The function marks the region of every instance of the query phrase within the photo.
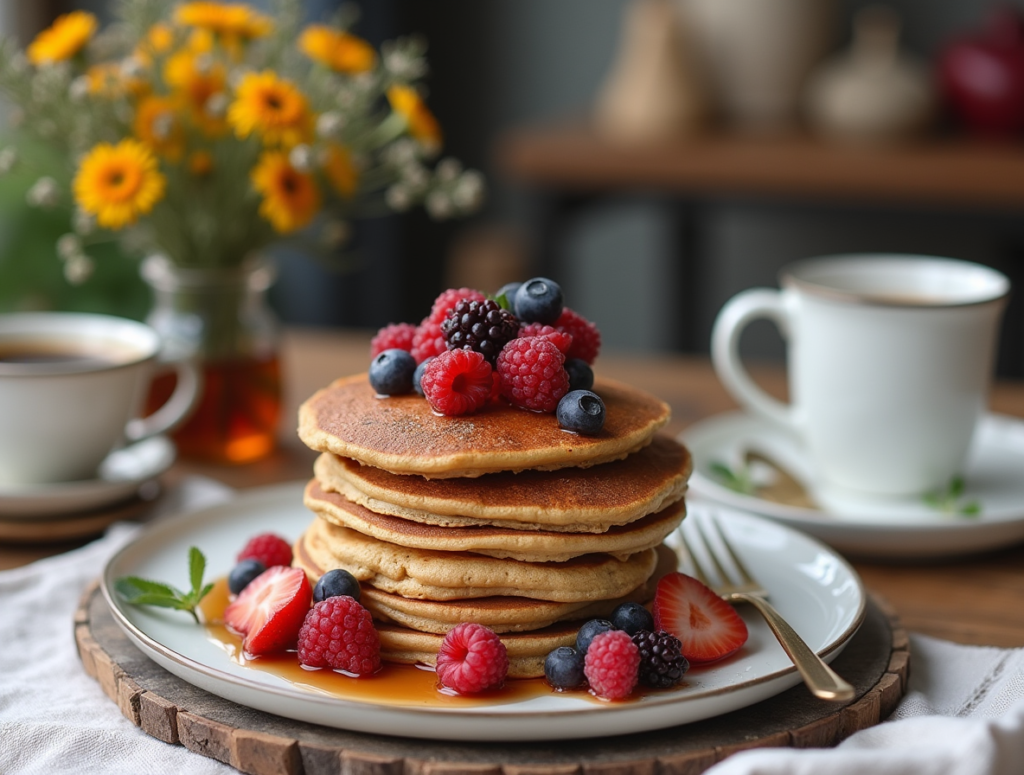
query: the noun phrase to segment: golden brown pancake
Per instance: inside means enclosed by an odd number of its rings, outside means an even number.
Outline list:
[[[489,557],[473,553],[434,551],[398,546],[316,518],[296,544],[295,551],[305,567],[315,567],[325,571],[342,567],[364,584],[404,597],[437,601],[497,596],[525,597],[556,602],[590,602],[624,596],[646,582],[656,569],[657,553],[652,549],[639,552],[624,560],[601,554],[584,555],[565,562],[533,563]]]
[[[304,496],[305,505],[328,523],[357,531],[365,535],[405,547],[443,551],[472,552],[498,558],[508,558],[529,562],[561,562],[584,554],[603,553],[624,560],[635,553],[658,546],[681,522],[685,515],[685,504],[680,500],[660,511],[623,526],[617,526],[604,533],[577,533],[523,530],[483,525],[452,527],[431,525],[373,512],[339,494],[324,492],[314,479],[307,485]]]
[[[669,405],[642,391],[609,380],[598,380],[593,390],[603,398],[606,408],[605,428],[593,437],[563,431],[553,415],[522,410],[501,402],[492,402],[474,414],[461,417],[438,416],[418,394],[377,398],[365,374],[339,379],[304,402],[299,411],[299,436],[305,444],[316,451],[329,452],[398,474],[417,474],[430,478],[473,477],[501,471],[544,470],[595,465],[620,459],[648,445],[656,431],[669,420]]]
[[[567,468],[551,471],[500,472],[467,479],[435,479],[398,475],[325,452],[315,461],[314,472],[324,491],[339,493],[374,512],[430,524],[453,527],[486,524],[516,529],[564,530],[571,532],[604,532],[614,525],[622,525],[661,510],[684,496],[693,461],[685,447],[666,435],[657,434],[648,446],[620,461],[586,468]]]

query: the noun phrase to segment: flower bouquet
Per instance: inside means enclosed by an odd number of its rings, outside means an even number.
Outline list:
[[[71,224],[54,244],[69,282],[87,282],[95,264],[89,249],[103,241],[119,240],[128,252],[144,255],[143,276],[155,289],[155,306],[149,322],[161,330],[175,354],[199,355],[207,367],[207,398],[191,422],[198,442],[190,447],[187,427],[177,440],[184,451],[233,461],[261,457],[272,445],[280,402],[276,360],[265,315],[258,314],[258,296],[270,282],[260,251],[281,239],[303,239],[307,250],[335,251],[345,243],[350,220],[423,205],[437,219],[465,214],[477,208],[484,192],[481,176],[450,158],[437,160],[443,133],[420,93],[426,67],[424,42],[415,38],[395,40],[376,49],[351,31],[354,15],[343,11],[328,23],[302,25],[300,0],[276,0],[269,15],[242,4],[119,0],[116,21],[101,31],[93,15],[80,10],[60,17],[21,53],[9,40],[0,44],[0,90],[13,102],[18,133],[53,146],[65,168],[39,177],[28,192],[29,203],[42,206],[73,202]],[[20,162],[16,149],[0,149],[0,173]]]

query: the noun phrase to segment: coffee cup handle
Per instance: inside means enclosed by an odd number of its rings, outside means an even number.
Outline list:
[[[201,375],[196,364],[188,359],[165,364],[176,372],[177,377],[175,389],[169,399],[155,412],[147,417],[133,419],[126,425],[125,434],[128,441],[136,442],[171,430],[186,418],[197,402],[201,387]]]
[[[730,394],[746,409],[772,422],[794,429],[798,428],[798,418],[794,406],[779,401],[761,389],[750,376],[740,360],[739,345],[741,334],[747,325],[757,319],[769,319],[777,325],[785,337],[789,331],[789,312],[787,308],[787,298],[784,292],[765,288],[755,288],[740,293],[728,301],[718,314],[713,328],[711,348],[712,360],[716,373]]]

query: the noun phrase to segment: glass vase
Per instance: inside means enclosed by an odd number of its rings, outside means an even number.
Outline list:
[[[274,279],[273,268],[265,261],[257,260],[226,268],[180,268],[162,256],[150,256],[142,265],[142,277],[153,290],[153,308],[145,321],[163,335],[166,358],[174,360],[189,356],[198,362],[203,379],[202,396],[191,417],[172,434],[182,457],[220,463],[245,463],[261,459],[274,449],[282,406],[278,321],[267,303],[267,291]],[[175,388],[173,373],[155,378],[150,390],[149,402],[152,407],[160,406]]]

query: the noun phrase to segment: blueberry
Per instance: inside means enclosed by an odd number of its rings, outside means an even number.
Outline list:
[[[563,298],[562,291],[559,285],[550,279],[538,277],[527,281],[517,290],[513,306],[515,314],[522,322],[529,323],[534,322],[547,325],[553,325],[563,311]]]
[[[409,352],[399,349],[388,349],[377,355],[371,363],[369,370],[369,379],[371,387],[380,395],[397,395],[411,392],[413,388],[413,375],[416,368],[416,362]]]
[[[643,630],[654,631],[654,617],[644,606],[634,602],[627,602],[620,605],[612,612],[610,620],[615,627],[626,632],[631,636],[635,635],[638,631]]]
[[[351,573],[343,569],[334,569],[325,573],[317,582],[313,591],[313,602],[317,603],[331,597],[347,595],[358,601],[360,600],[360,588],[359,583]]]
[[[432,356],[419,364],[414,371],[412,379],[413,384],[413,388],[418,395],[425,397],[421,382],[425,368],[436,356]]]
[[[614,625],[610,621],[602,619],[592,619],[583,624],[578,632],[576,642],[576,649],[584,656],[594,637],[605,632],[615,629]]]
[[[546,658],[544,666],[545,676],[550,685],[557,689],[569,689],[579,687],[584,682],[584,656],[575,648],[568,646],[562,646],[550,651]]]
[[[583,434],[592,435],[597,434],[602,429],[605,419],[605,406],[603,400],[594,393],[588,390],[573,390],[563,396],[556,407],[556,417],[561,428]]]
[[[590,366],[584,361],[578,358],[569,358],[565,360],[564,366],[569,378],[569,391],[582,390],[589,390],[593,387],[594,381],[594,373]]]
[[[237,595],[252,581],[266,570],[266,568],[263,563],[255,559],[243,559],[230,572],[228,578],[228,584],[230,592]]]
[[[514,304],[515,296],[519,288],[522,286],[522,282],[510,282],[501,287],[493,297],[497,300],[503,295],[504,295],[510,310],[514,312]]]

